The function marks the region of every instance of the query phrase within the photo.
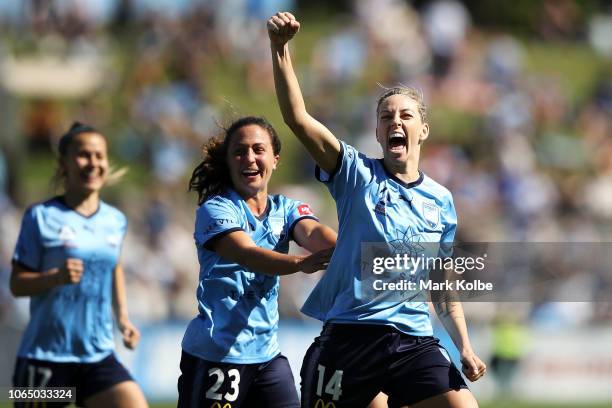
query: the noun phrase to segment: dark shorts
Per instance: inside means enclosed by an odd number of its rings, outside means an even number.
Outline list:
[[[262,407],[269,408],[299,408],[300,404],[293,376],[287,358],[279,354],[268,362],[255,364],[242,364],[220,363],[203,360],[183,351],[180,364],[181,374],[178,381],[179,398],[178,403],[178,408],[237,408],[241,407],[250,408]]]
[[[84,406],[84,401],[95,394],[106,390],[119,383],[126,381],[133,381],[132,377],[121,363],[117,359],[113,353],[99,362],[91,363],[59,363],[18,357],[13,377],[13,386],[18,387],[76,387],[76,406]],[[63,407],[70,403],[52,403],[46,402],[46,407]],[[34,406],[30,403],[15,403],[15,407],[23,407]]]
[[[302,408],[326,408],[365,407],[381,390],[389,396],[388,403],[389,407],[398,407],[412,404],[454,389],[468,388],[460,373],[450,360],[447,352],[435,337],[415,337],[400,332],[392,327],[379,325],[341,324],[328,323],[324,327],[320,336],[316,338],[306,353],[301,372]]]

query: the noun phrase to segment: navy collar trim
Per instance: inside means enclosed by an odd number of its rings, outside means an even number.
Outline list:
[[[97,215],[100,210],[101,206],[101,201],[99,201],[97,209],[92,214],[88,215],[84,215],[68,205],[65,200],[65,196],[58,196],[54,198],[61,204],[61,205],[77,214],[78,215],[86,219],[90,219]]]
[[[378,159],[378,160],[380,164],[383,168],[387,176],[402,186],[409,189],[415,187],[419,185],[423,182],[424,178],[424,173],[420,170],[418,170],[419,174],[419,175],[418,179],[412,182],[408,183],[405,182],[400,179],[394,175],[385,167],[383,159]]]

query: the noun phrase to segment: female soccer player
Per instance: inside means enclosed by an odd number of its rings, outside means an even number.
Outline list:
[[[416,242],[449,243],[453,241],[456,225],[456,217],[450,192],[419,171],[420,146],[429,134],[429,126],[425,121],[426,110],[420,94],[411,88],[399,87],[388,90],[378,99],[376,137],[383,150],[383,159],[369,159],[347,144],[338,140],[327,128],[308,114],[289,55],[288,41],[299,31],[300,23],[289,13],[278,13],[268,20],[276,91],[281,111],[285,121],[318,164],[317,178],[326,184],[336,202],[339,219],[338,243],[326,274],[315,288],[303,307],[302,312],[326,322],[322,332],[307,352],[302,369],[302,407],[314,408],[318,406],[353,407],[365,406],[380,390],[388,395],[389,407],[476,407],[477,403],[457,370],[432,334],[427,302],[383,301],[361,297],[361,242],[378,242],[398,244],[407,247]],[[435,302],[436,311],[460,351],[463,371],[472,382],[484,375],[485,366],[472,350],[461,305],[457,302]]]
[[[221,138],[213,138],[204,148],[204,161],[194,170],[190,183],[190,189],[198,192],[200,205],[197,211],[194,235],[200,264],[199,284],[197,294],[199,314],[189,324],[182,343],[181,374],[178,383],[180,407],[299,407],[299,401],[288,361],[280,352],[277,337],[279,276],[299,272],[310,273],[325,268],[335,245],[336,233],[317,221],[308,205],[280,195],[268,195],[268,183],[278,163],[281,145],[275,130],[264,118],[244,117],[232,123]],[[308,256],[295,256],[287,254],[291,238],[314,254]]]
[[[31,317],[22,339],[13,378],[14,385],[20,387],[76,387],[76,402],[78,406],[97,407],[146,407],[147,403],[140,389],[125,368],[117,361],[114,352],[112,308],[115,315],[125,346],[134,350],[141,335],[130,321],[128,315],[123,271],[118,261],[127,223],[125,216],[119,210],[101,201],[99,194],[109,176],[106,138],[92,127],[76,122],[60,139],[57,175],[64,185],[64,194],[32,206],[25,212],[14,256],[10,287],[14,296],[29,296]]]

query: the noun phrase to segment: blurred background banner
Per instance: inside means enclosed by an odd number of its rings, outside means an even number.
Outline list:
[[[187,321],[196,315],[197,258],[192,236],[197,197],[186,193],[189,176],[199,161],[201,145],[235,117],[253,114],[266,116],[279,131],[283,144],[279,169],[272,181],[273,191],[308,202],[322,221],[336,227],[336,209],[325,188],[314,181],[312,163],[281,120],[275,97],[265,19],[278,10],[291,10],[303,25],[295,41],[294,61],[310,112],[341,138],[371,156],[382,154],[375,140],[376,99],[383,87],[409,83],[424,91],[431,133],[422,150],[422,171],[452,191],[459,219],[458,242],[540,242],[589,243],[612,242],[612,6],[604,0],[425,1],[389,0],[300,1],[296,0],[26,0],[0,2],[0,294],[1,387],[9,385],[18,339],[27,321],[29,299],[14,299],[9,292],[10,261],[25,207],[57,193],[50,186],[58,137],[76,120],[92,124],[108,137],[111,158],[116,166],[130,168],[121,183],[105,189],[103,199],[127,213],[130,228],[122,251],[131,317],[143,328],[143,345],[136,353],[121,352],[150,398],[171,403],[175,397],[181,337]],[[487,359],[491,372],[472,387],[482,406],[500,406],[502,400],[528,400],[537,406],[554,400],[554,406],[611,405],[612,305],[608,302],[557,302],[565,297],[525,302],[466,303],[465,307],[477,352]],[[280,293],[282,351],[291,357],[297,379],[302,355],[321,326],[300,314],[299,308],[320,275],[283,277]],[[578,279],[591,285],[611,285],[589,274]]]
[[[79,57],[67,59],[62,59],[47,56],[32,58],[23,58],[15,59],[8,56],[3,62],[1,70],[2,86],[11,94],[19,97],[30,98],[87,98],[102,85],[104,74],[104,59],[96,57]]]

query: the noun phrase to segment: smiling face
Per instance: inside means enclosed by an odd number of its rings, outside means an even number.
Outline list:
[[[429,128],[428,124],[423,122],[419,113],[419,107],[417,102],[408,95],[400,94],[396,94],[388,97],[382,101],[378,110],[376,137],[382,148],[385,160],[395,164],[405,163],[409,160],[418,160],[420,149],[420,143],[428,137],[429,132]]]
[[[231,136],[227,151],[227,160],[230,176],[235,190],[244,198],[251,198],[262,192],[267,194],[267,187],[273,171],[275,170],[279,159],[279,155],[275,154],[272,143],[272,137],[265,129],[258,125],[252,124],[238,128]]]
[[[109,166],[107,152],[107,146],[105,138],[97,133],[89,132],[85,132],[74,136],[64,156],[60,157],[60,165],[62,170],[65,175],[67,192],[72,191],[83,193],[89,193],[98,192],[103,186],[107,178]]]

